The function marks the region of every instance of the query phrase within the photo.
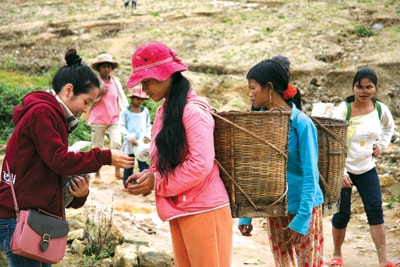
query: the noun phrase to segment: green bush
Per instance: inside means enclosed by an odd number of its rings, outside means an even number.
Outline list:
[[[158,108],[163,102],[164,101],[155,102],[151,100],[148,100],[144,102],[143,105],[144,106],[148,108],[150,113],[150,117],[151,123],[153,123],[155,116],[156,112]]]
[[[358,27],[351,32],[354,34],[355,34],[360,37],[370,37],[374,35],[374,34],[373,30],[370,29],[363,25],[362,25]]]
[[[4,83],[0,83],[0,144],[5,144],[8,140],[15,126],[14,122],[12,119],[12,114],[15,106],[20,106],[22,98],[29,92],[34,90],[38,90],[40,88],[33,88],[31,87],[27,88],[23,88],[11,87]]]
[[[21,106],[21,102],[23,97],[28,93],[35,90],[39,90],[42,88],[21,88],[11,87],[3,83],[0,83],[0,144],[6,144],[15,126],[15,124],[12,118],[12,114],[15,106]],[[79,140],[90,141],[91,137],[91,133],[90,126],[85,122],[81,121],[78,126],[77,130],[72,133],[69,137],[69,140],[71,144]]]
[[[86,121],[80,120],[77,128],[74,132],[69,135],[69,144],[71,145],[78,141],[82,140],[83,141],[91,141],[91,130],[90,126]]]

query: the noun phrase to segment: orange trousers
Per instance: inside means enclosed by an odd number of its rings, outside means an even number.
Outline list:
[[[171,233],[174,255],[175,267],[203,267],[207,266],[218,267],[230,267],[232,255],[232,231],[233,221],[231,215],[230,207],[228,206],[223,208],[198,214],[181,217],[170,221],[169,224]]]

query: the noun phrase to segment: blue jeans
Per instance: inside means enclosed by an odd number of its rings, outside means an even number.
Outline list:
[[[126,187],[125,183],[129,176],[131,176],[133,173],[134,167],[130,168],[126,168],[124,169],[123,182],[123,186]],[[139,170],[141,173],[144,169],[148,169],[149,167],[149,165],[144,161],[139,161],[138,159],[138,164]],[[133,154],[129,154],[129,156],[134,157],[134,155]]]
[[[379,179],[376,169],[376,167],[364,173],[359,175],[348,173],[354,186],[356,187],[360,195],[364,205],[364,209],[366,213],[369,225],[378,225],[384,223],[383,215],[382,202],[382,197],[380,184]],[[352,188],[342,188],[341,191],[340,204],[340,208],[339,212],[334,215],[332,219],[332,223],[334,227],[338,229],[342,229],[346,228],[348,223],[350,219],[351,211],[351,196]]]
[[[16,219],[0,219],[0,248],[6,253],[9,265],[9,267],[51,267],[51,264],[41,262],[24,257],[18,255],[12,254],[10,246],[10,241],[14,232],[16,224]]]

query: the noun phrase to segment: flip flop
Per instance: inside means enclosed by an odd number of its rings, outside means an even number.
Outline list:
[[[400,263],[390,262],[385,266],[388,267],[399,267],[400,265]]]
[[[344,261],[340,258],[334,258],[330,260],[329,266],[332,267],[344,267],[343,262]]]

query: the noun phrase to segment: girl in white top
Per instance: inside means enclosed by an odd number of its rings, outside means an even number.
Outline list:
[[[343,186],[341,192],[340,207],[340,211],[333,216],[332,221],[332,229],[334,244],[333,257],[330,262],[330,267],[338,267],[343,266],[342,252],[341,249],[344,241],[347,225],[350,219],[351,211],[351,193],[353,185],[355,186],[362,199],[370,227],[371,235],[377,251],[380,267],[395,267],[396,264],[388,261],[386,249],[386,241],[383,216],[382,203],[382,197],[379,179],[375,166],[376,159],[381,153],[383,149],[389,145],[395,126],[391,113],[386,105],[376,100],[377,84],[377,75],[371,68],[361,68],[356,74],[353,81],[353,95],[347,98],[345,102],[341,103],[338,108],[334,117],[340,119],[345,119],[349,121],[349,125],[347,133],[347,157],[345,163],[345,173],[343,179]]]

